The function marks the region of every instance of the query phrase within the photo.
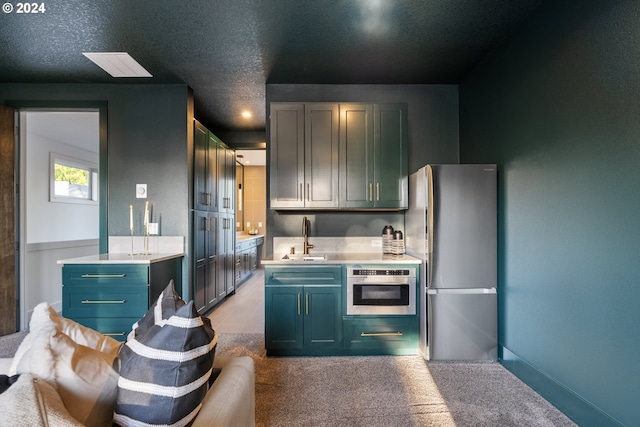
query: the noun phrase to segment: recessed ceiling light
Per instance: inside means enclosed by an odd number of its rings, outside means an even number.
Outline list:
[[[240,114],[242,114],[242,117],[247,118],[253,117],[252,116],[252,114],[248,111],[244,111]]]
[[[152,75],[126,52],[83,52],[84,55],[104,70],[114,77],[152,77]]]

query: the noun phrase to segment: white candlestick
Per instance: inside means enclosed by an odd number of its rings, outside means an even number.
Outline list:
[[[149,201],[145,202],[145,207],[144,220],[144,224],[145,228],[148,224],[149,222]]]

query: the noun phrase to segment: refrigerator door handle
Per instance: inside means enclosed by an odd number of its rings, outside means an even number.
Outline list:
[[[447,294],[496,294],[497,292],[496,288],[466,288],[462,289],[458,288],[430,288],[426,290],[428,295]]]
[[[433,171],[431,165],[427,165],[427,209],[427,255],[426,253],[427,261],[427,270],[426,285],[429,289],[432,285],[433,266],[432,259],[433,255],[434,223],[434,192]]]

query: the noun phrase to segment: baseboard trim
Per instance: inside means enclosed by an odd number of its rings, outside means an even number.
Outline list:
[[[599,427],[603,426],[624,427],[624,425],[564,386],[538,370],[526,361],[503,346],[499,346],[499,355],[498,360],[502,365],[575,422],[582,427]]]

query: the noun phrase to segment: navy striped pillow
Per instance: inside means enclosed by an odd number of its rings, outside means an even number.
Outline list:
[[[156,302],[150,308],[146,314],[132,326],[132,330],[126,339],[129,340],[142,335],[150,328],[154,325],[160,325],[164,320],[168,319],[175,314],[178,308],[186,304],[177,292],[176,292],[173,279],[171,279],[168,285],[160,294]]]
[[[174,315],[163,321],[148,328],[144,334],[137,334],[124,345],[119,353],[120,365],[120,375],[114,422],[122,426],[141,425],[141,424],[182,426],[190,424],[197,414],[209,387],[209,378],[212,372],[217,336],[208,318],[199,316],[192,301],[177,308]]]

